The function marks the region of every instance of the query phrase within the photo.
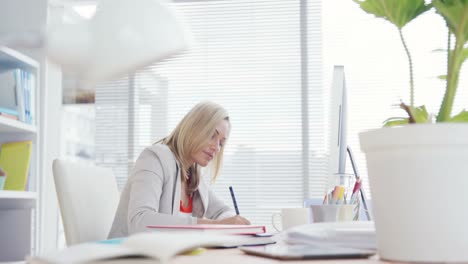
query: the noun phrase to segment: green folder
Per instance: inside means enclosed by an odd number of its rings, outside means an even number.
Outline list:
[[[32,141],[24,141],[20,142],[15,142],[5,143],[1,145],[0,156],[0,166],[4,171],[7,175],[5,184],[3,189],[6,190],[25,191],[27,183],[31,152],[32,150]]]

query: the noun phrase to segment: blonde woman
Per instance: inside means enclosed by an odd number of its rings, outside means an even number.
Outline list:
[[[215,195],[203,181],[200,174],[200,167],[212,166],[212,176],[214,180],[221,169],[224,147],[231,128],[227,112],[220,105],[210,102],[202,102],[193,107],[189,113],[185,116],[170,135],[144,150],[137,160],[126,185],[122,192],[120,201],[109,236],[109,238],[123,237],[138,232],[145,231],[147,225],[224,224],[251,224],[248,220],[236,214],[219,199]]]

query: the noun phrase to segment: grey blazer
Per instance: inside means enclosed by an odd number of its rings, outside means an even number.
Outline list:
[[[126,184],[122,191],[120,200],[114,220],[108,238],[124,237],[134,233],[148,231],[146,225],[178,225],[197,224],[197,218],[220,219],[236,215],[231,208],[227,206],[219,199],[215,195],[201,178],[198,189],[194,194],[192,216],[179,215],[181,192],[180,167],[176,158],[167,145],[159,144],[155,144],[145,149],[138,158]]]

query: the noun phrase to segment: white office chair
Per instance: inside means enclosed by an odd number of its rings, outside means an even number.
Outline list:
[[[116,181],[111,169],[98,167],[90,165],[56,159],[53,163],[53,172],[61,215],[63,220],[66,242],[68,246],[80,243],[107,239],[117,207],[119,200],[119,194]]]

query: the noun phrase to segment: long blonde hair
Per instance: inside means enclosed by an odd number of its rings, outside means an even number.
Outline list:
[[[229,124],[229,132],[231,127],[227,111],[221,106],[213,102],[205,101],[197,104],[190,110],[171,133],[171,134],[156,143],[166,144],[172,151],[175,155],[181,166],[182,181],[186,181],[187,177],[187,172],[190,171],[191,176],[187,190],[188,194],[195,192],[198,187],[200,179],[200,167],[196,164],[190,164],[191,156],[201,150],[209,141],[214,132],[216,127],[221,121],[226,120]],[[220,149],[219,153],[215,157],[212,162],[212,180],[215,180],[221,169],[225,144],[223,144]]]

